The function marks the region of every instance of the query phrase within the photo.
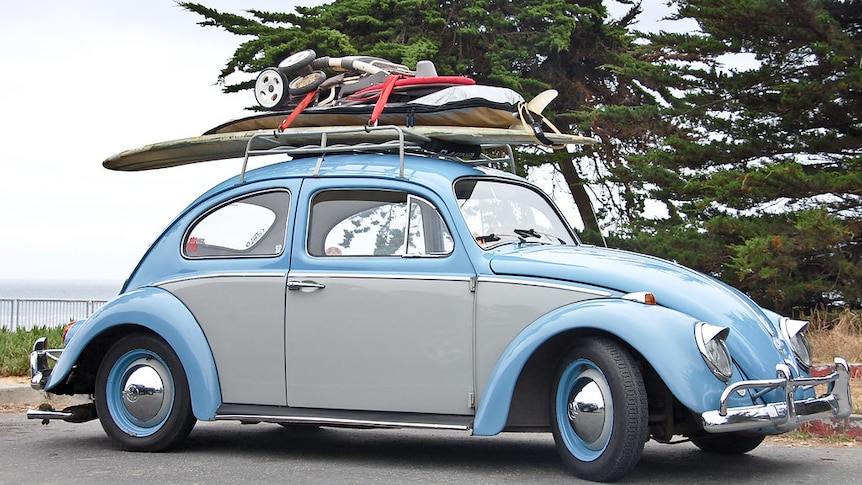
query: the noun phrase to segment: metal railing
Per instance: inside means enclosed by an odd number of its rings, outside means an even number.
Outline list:
[[[83,319],[88,317],[107,302],[103,300],[83,300],[61,299],[48,300],[42,299],[0,299],[0,328],[12,331],[19,329],[30,330],[35,326],[55,327],[64,325],[71,320]]]

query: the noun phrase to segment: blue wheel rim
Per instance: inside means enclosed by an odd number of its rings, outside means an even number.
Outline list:
[[[114,363],[107,378],[106,389],[106,404],[113,421],[122,432],[134,437],[144,437],[152,435],[161,429],[171,414],[174,396],[174,387],[173,378],[167,364],[157,355],[150,351],[142,349],[135,349],[125,353]],[[150,392],[142,393],[136,389],[151,389],[156,386],[144,387],[135,382],[142,375],[146,375],[150,382],[161,384],[161,393]],[[144,396],[150,403],[155,405],[155,411],[146,411],[146,416],[142,417],[140,412],[136,412],[136,401],[139,396]]]
[[[589,360],[581,359],[571,362],[562,373],[556,390],[554,411],[556,415],[557,427],[561,438],[569,452],[578,460],[587,462],[595,460],[601,456],[607,448],[613,428],[613,405],[607,380],[599,368]],[[570,416],[570,404],[576,400],[576,394],[583,393],[588,386],[591,392],[586,393],[592,395],[599,394],[604,406],[598,430],[586,441],[576,429],[577,425]]]

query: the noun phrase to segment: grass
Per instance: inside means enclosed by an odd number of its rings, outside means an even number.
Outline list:
[[[850,363],[862,363],[862,311],[854,311],[846,310],[836,314],[823,311],[816,311],[808,315],[803,314],[799,318],[809,320],[811,324],[806,334],[809,340],[815,362],[826,363],[831,363],[835,356],[843,357]]]
[[[63,329],[63,326],[54,328],[40,327],[35,327],[30,331],[19,329],[15,331],[0,329],[0,377],[29,375],[29,356],[34,342],[38,337],[47,336],[49,347],[56,348],[60,346]]]

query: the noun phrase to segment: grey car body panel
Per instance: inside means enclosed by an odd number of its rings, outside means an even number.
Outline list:
[[[286,405],[284,353],[283,339],[284,331],[284,306],[286,278],[284,274],[266,275],[217,275],[163,283],[161,287],[173,293],[187,306],[199,323],[212,349],[220,381],[223,403],[249,404]]]
[[[289,280],[311,281],[326,286],[318,289],[288,292],[286,342],[288,369],[288,404],[292,407],[323,407],[350,410],[391,411],[449,414],[471,414],[470,395],[473,390],[472,374],[473,356],[472,333],[473,296],[469,277],[414,278],[398,275],[370,277],[368,273],[351,275],[301,274],[291,273]]]

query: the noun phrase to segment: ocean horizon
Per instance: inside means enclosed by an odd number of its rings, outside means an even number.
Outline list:
[[[0,299],[38,299],[51,300],[55,299],[84,300],[110,300],[117,296],[124,280],[98,279],[87,280],[83,279],[0,279]]]

